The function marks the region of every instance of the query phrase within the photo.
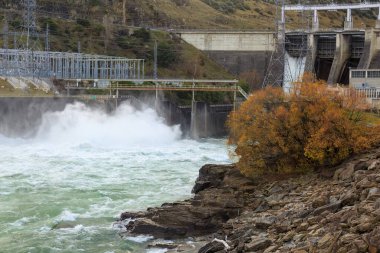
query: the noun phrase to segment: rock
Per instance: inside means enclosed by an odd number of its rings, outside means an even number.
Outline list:
[[[197,193],[207,188],[212,187],[216,187],[220,185],[228,170],[231,169],[231,166],[206,165],[205,165],[200,169],[198,178],[197,179],[194,187],[193,188],[192,193]]]
[[[358,183],[357,183],[356,187],[359,188],[369,188],[376,187],[377,185],[377,183],[375,182],[368,181],[370,180],[366,177],[363,179]]]
[[[363,161],[361,162],[360,162],[354,166],[355,171],[366,170],[367,170],[369,166],[369,162],[367,161]]]
[[[307,222],[303,222],[305,223],[302,223],[298,226],[297,231],[297,232],[306,231],[308,229],[309,225]]]
[[[321,238],[318,242],[318,247],[321,248],[325,248],[329,246],[332,242],[334,238],[334,236],[333,235],[328,233],[329,234],[327,234]]]
[[[340,200],[339,202],[338,200],[338,202],[326,205],[318,208],[314,210],[312,214],[315,216],[316,215],[318,215],[326,211],[333,212],[335,212],[340,209],[341,205],[342,205]]]
[[[256,251],[263,250],[271,246],[272,242],[272,241],[267,238],[258,236],[255,236],[251,238],[252,240],[251,242],[245,245],[245,250],[248,251]]]
[[[348,244],[350,243],[359,237],[357,234],[353,234],[350,233],[346,234],[340,237],[340,241],[344,244]]]
[[[380,189],[376,187],[372,188],[369,191],[367,196],[367,200],[372,201],[374,201],[380,198]]]
[[[376,161],[372,161],[372,162],[368,168],[368,170],[375,170],[380,168],[380,161],[378,160],[374,160]]]
[[[353,242],[357,248],[359,253],[363,253],[367,252],[368,248],[368,247],[367,243],[363,240],[361,239],[356,239],[358,240],[354,240]]]
[[[365,222],[367,223],[362,223],[357,226],[357,231],[361,233],[363,233],[371,231],[373,229],[374,225],[373,223]]]
[[[273,194],[266,198],[265,200],[268,202],[276,203],[282,200],[286,195],[287,194],[281,193],[277,193]]]
[[[353,175],[355,171],[355,164],[350,163],[345,167],[339,169],[335,172],[334,177],[335,180],[342,180],[340,181],[352,180]]]
[[[285,234],[285,235],[282,239],[283,242],[288,242],[293,239],[293,238],[296,234],[296,232],[294,231],[289,231],[289,232]]]
[[[154,221],[147,219],[140,219],[135,221],[131,221],[127,226],[128,231],[132,233],[137,234],[152,235],[159,238],[172,238],[185,236],[187,232],[185,228],[168,226],[162,225],[154,222]]]
[[[271,246],[266,249],[265,249],[263,253],[271,253],[276,251],[279,247],[275,245],[274,245],[272,246]]]
[[[150,243],[148,246],[148,248],[157,248],[170,249],[174,249],[178,247],[179,246],[171,242],[155,241],[157,242]]]
[[[213,185],[212,182],[208,181],[198,180],[194,186],[192,192],[193,193],[197,193],[204,190],[205,189],[209,188]]]
[[[376,200],[374,204],[374,208],[376,209],[380,209],[380,198]]]
[[[225,249],[225,245],[223,243],[215,241],[214,241],[207,244],[201,248],[199,249],[198,253],[212,253],[222,251],[226,250]]]
[[[263,201],[255,210],[254,212],[260,213],[265,212],[270,208],[267,201]]]
[[[340,200],[342,204],[342,206],[351,205],[349,206],[356,204],[354,203],[358,200],[358,196],[355,194],[354,194],[352,190],[349,190],[349,191],[342,195],[341,194]]]
[[[325,205],[329,203],[329,197],[325,194],[323,195],[321,195],[317,197],[317,198],[313,200],[312,205],[313,208],[317,208]]]
[[[296,249],[291,252],[293,253],[307,253],[309,252],[304,249]]]
[[[369,246],[369,252],[373,252],[377,253],[380,252],[380,227],[379,227],[375,229],[365,238],[367,243]]]
[[[276,219],[277,221],[276,217],[272,216],[268,217],[265,217],[259,218],[255,220],[255,227],[258,229],[266,229],[275,223]]]

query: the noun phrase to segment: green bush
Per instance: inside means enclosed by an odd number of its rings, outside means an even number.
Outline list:
[[[86,19],[82,19],[80,18],[76,20],[76,22],[77,24],[82,26],[85,27],[90,27],[91,25],[90,21]]]
[[[144,28],[140,28],[142,29],[135,30],[133,34],[133,36],[140,39],[144,42],[149,42],[151,38],[150,30],[149,32],[148,30]]]
[[[178,53],[177,53],[175,48],[173,48],[173,46],[165,42],[160,42],[158,45],[158,65],[165,68],[168,67],[177,61],[179,57]]]

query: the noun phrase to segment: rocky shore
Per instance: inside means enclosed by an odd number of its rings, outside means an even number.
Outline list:
[[[193,189],[194,197],[185,201],[162,205],[158,208],[149,208],[146,212],[130,213],[126,212],[121,215],[121,221],[125,220],[127,234],[142,234],[164,239],[181,239],[190,237],[198,244],[163,244],[155,246],[170,248],[170,252],[198,252],[202,253],[221,252],[295,252],[299,253],[310,252],[380,252],[380,148],[352,158],[336,168],[326,168],[319,173],[283,178],[264,178],[253,180],[246,178],[232,165],[207,165],[201,168],[199,176]]]

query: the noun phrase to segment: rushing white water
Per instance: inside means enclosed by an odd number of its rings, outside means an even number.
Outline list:
[[[284,83],[283,87],[285,92],[289,93],[293,87],[293,83],[300,80],[303,76],[305,69],[306,61],[306,57],[293,57],[286,53],[285,56],[285,60],[284,79]]]
[[[189,197],[191,189],[201,166],[206,163],[229,163],[228,154],[223,140],[209,140],[199,141],[180,139],[181,134],[179,128],[166,126],[153,110],[136,111],[127,105],[122,106],[111,116],[99,110],[93,110],[82,104],[68,105],[64,111],[45,114],[37,135],[32,139],[12,139],[0,136],[0,238],[1,252],[17,253],[22,252],[145,252],[144,247],[149,238],[143,237],[121,239],[116,228],[111,225],[123,210],[134,211]]]

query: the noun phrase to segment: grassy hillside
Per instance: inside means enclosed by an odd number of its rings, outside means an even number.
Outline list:
[[[236,30],[240,29],[273,30],[275,25],[276,7],[273,0],[69,0],[65,1],[57,0],[37,0],[37,24],[39,32],[43,33],[49,24],[51,50],[77,52],[79,47],[81,52],[121,56],[146,59],[146,66],[147,76],[151,76],[153,68],[153,49],[154,41],[158,41],[159,49],[159,77],[211,78],[234,78],[221,67],[208,59],[205,55],[175,37],[156,28],[175,29],[229,29]],[[0,0],[0,30],[7,22],[11,31],[22,31],[22,12],[21,1],[7,0]],[[345,12],[320,12],[320,22],[322,28],[335,27],[343,27]],[[373,11],[354,12],[354,26],[359,27],[372,27],[377,14]],[[311,19],[311,13],[289,13],[287,17],[287,28],[293,28],[306,27],[307,21]],[[42,38],[38,42],[40,49],[44,48]],[[329,0],[315,1],[315,3],[332,2]],[[9,43],[12,48],[13,38],[9,38]],[[4,44],[0,35],[0,45]],[[297,0],[288,3],[299,3]],[[146,27],[142,29],[137,27]]]

